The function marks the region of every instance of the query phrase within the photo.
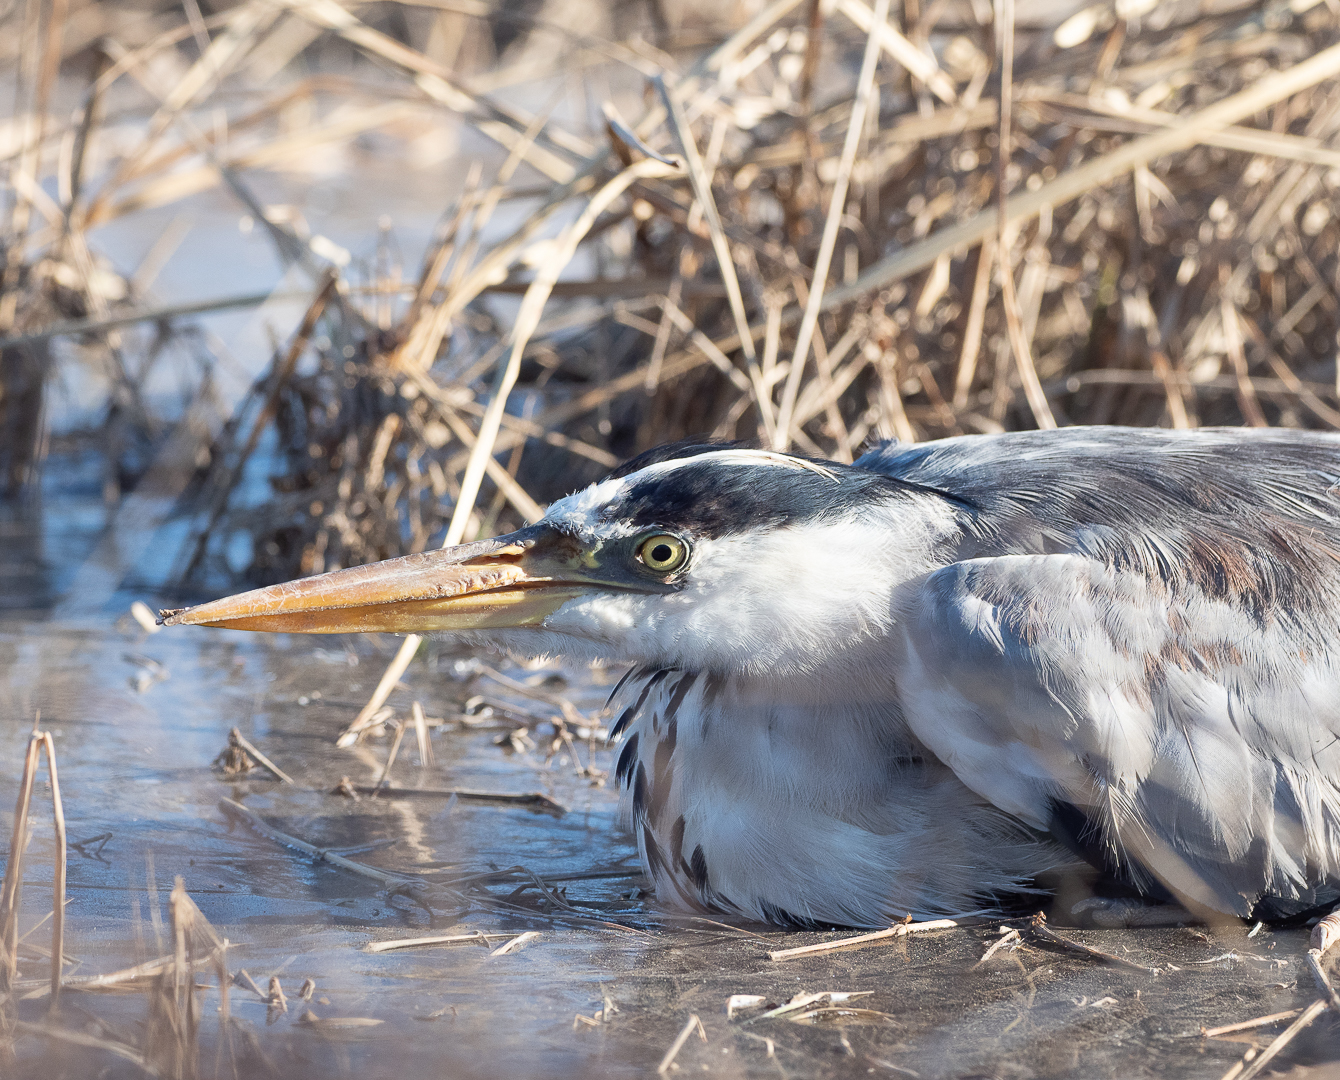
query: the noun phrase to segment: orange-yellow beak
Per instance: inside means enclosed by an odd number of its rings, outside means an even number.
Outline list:
[[[255,590],[189,608],[161,611],[159,621],[165,625],[201,625],[242,630],[318,634],[368,632],[420,633],[534,626],[568,600],[586,593],[598,582],[590,576],[592,567],[575,548],[557,549],[549,543],[543,555],[534,550],[533,530],[525,530],[507,537],[345,569]]]

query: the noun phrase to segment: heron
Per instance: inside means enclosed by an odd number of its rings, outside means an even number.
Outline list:
[[[327,573],[161,614],[165,623],[298,633],[394,632],[448,635],[470,646],[630,665],[612,697],[621,801],[659,904],[780,924],[886,927],[893,920],[1004,911],[1086,871],[1096,904],[1157,907],[1208,918],[1296,916],[1340,899],[1340,436],[1301,430],[1070,428],[879,444],[851,465],[735,444],[688,441],[653,449],[549,507],[540,521],[497,538]]]

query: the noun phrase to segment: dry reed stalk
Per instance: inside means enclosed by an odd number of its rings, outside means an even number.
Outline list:
[[[1307,963],[1314,980],[1323,992],[1329,1005],[1336,1015],[1340,1017],[1340,998],[1323,966],[1325,955],[1340,939],[1340,913],[1333,912],[1320,920],[1312,930],[1307,953]]]
[[[518,807],[555,816],[564,816],[567,812],[567,808],[540,793],[516,794],[476,791],[461,789],[444,789],[381,787],[349,784],[349,790],[358,795],[369,795],[379,793],[386,798],[424,798],[444,800],[449,803],[453,800],[475,803]]]
[[[862,31],[874,34],[878,45],[947,104],[953,105],[957,100],[957,94],[953,83],[938,66],[934,56],[916,46],[880,16],[878,6],[873,10],[862,0],[838,0],[837,9]]]
[[[997,244],[1002,291],[1002,299],[1009,339],[1015,362],[1033,418],[1040,429],[1054,429],[1057,425],[1039,381],[1028,337],[1024,329],[1015,287],[1007,209],[1007,183],[1012,154],[1012,117],[1015,14],[1013,0],[994,0],[995,21],[1001,42],[1001,77],[999,111],[999,136],[997,160]]]
[[[143,1056],[157,1074],[175,1080],[191,1080],[199,1075],[200,1062],[199,1031],[202,1018],[201,988],[195,981],[196,969],[212,966],[218,984],[221,1049],[231,1036],[230,980],[226,965],[227,941],[220,938],[185,890],[183,878],[177,876],[168,900],[169,924],[173,947],[169,961],[161,966],[150,991]]]
[[[757,358],[748,331],[748,321],[732,254],[725,236],[704,164],[680,103],[671,93],[663,78],[657,75],[652,80],[669,118],[671,130],[690,177],[698,209],[706,222],[719,269],[726,287],[736,330],[740,337],[746,361],[752,366]]]
[[[1158,975],[1159,970],[1134,963],[1124,957],[1085,945],[1058,934],[1049,927],[1044,914],[1040,912],[1030,920],[1025,929],[1028,934],[1037,940],[1056,946],[1066,951],[1081,955],[1105,964],[1109,964],[1148,975]]]
[[[523,948],[530,943],[538,939],[539,933],[535,931],[528,931],[512,937],[502,945],[494,949],[489,954],[490,958],[510,954]]]
[[[420,340],[415,342],[413,332],[399,363],[411,370],[426,371],[435,360],[443,338],[452,321],[477,294],[463,284],[466,273],[480,247],[482,235],[498,206],[503,188],[509,182],[542,128],[547,117],[537,117],[510,149],[508,156],[499,170],[496,181],[479,203],[471,223],[471,231],[453,271],[445,286],[443,300],[434,309],[430,317],[424,320],[425,328]],[[475,288],[482,289],[486,283],[476,277]]]
[[[67,833],[54,750],[54,742],[50,732],[43,732],[42,743],[45,752],[52,798],[53,823],[55,832],[56,850],[54,855],[51,962],[51,1010],[56,1011],[59,1007],[64,954],[64,932],[67,861]]]
[[[91,991],[118,986],[128,983],[156,976],[175,959],[172,955],[167,955],[117,971],[95,976],[73,976],[63,979],[63,990]]]
[[[847,192],[862,136],[865,118],[873,93],[875,72],[880,48],[878,29],[887,25],[889,0],[877,0],[857,83],[857,90],[836,177],[831,194],[823,233],[815,263],[813,281],[804,312],[778,412],[775,449],[786,450],[792,441],[791,422],[800,382],[816,330],[839,225],[845,209]]]
[[[515,480],[493,457],[489,456],[484,459],[486,474],[512,506],[517,510],[526,521],[538,521],[543,515],[543,508],[531,498]],[[446,423],[463,447],[472,450],[477,443],[477,437],[442,398],[433,398],[435,410]]]
[[[84,1032],[50,1024],[41,1024],[14,1020],[13,1029],[16,1033],[33,1035],[77,1046],[103,1051],[135,1065],[149,1076],[159,1075],[155,1064],[134,1047],[116,1040],[101,1037]]]
[[[1180,117],[1166,129],[1126,144],[1033,190],[1007,199],[1004,215],[1007,222],[1022,223],[1045,206],[1058,206],[1159,157],[1186,149],[1198,143],[1203,132],[1227,126],[1340,73],[1340,45],[1333,46],[1282,72],[1274,72],[1239,93],[1189,115]],[[831,308],[888,285],[931,264],[940,254],[978,241],[998,229],[999,208],[993,207],[958,225],[943,229],[919,244],[912,245],[864,271],[856,281],[832,292],[825,306]]]
[[[249,0],[231,11],[223,32],[212,39],[208,48],[170,90],[148,124],[146,133],[138,148],[124,159],[103,189],[103,193],[90,202],[83,216],[88,221],[99,221],[108,195],[136,173],[152,148],[177,116],[207,95],[246,54],[277,19],[280,10],[257,0]],[[138,60],[130,60],[127,67],[131,69]]]
[[[550,923],[560,922],[591,929],[631,933],[645,936],[645,932],[580,912],[547,886],[543,879],[522,867],[514,867],[510,872],[522,872],[540,895],[542,904],[535,906],[526,906],[482,892],[473,882],[469,892],[452,887],[457,883],[438,883],[386,872],[318,847],[274,828],[249,809],[231,800],[223,799],[218,804],[221,811],[244,822],[260,835],[311,858],[378,882],[396,895],[403,895],[431,912],[430,900],[458,911],[483,903],[495,910]]]
[[[955,382],[953,401],[955,409],[963,409],[967,404],[968,393],[976,377],[978,359],[981,347],[982,337],[995,253],[995,243],[984,239],[977,247],[977,254],[971,298]]]
[[[22,866],[28,840],[28,818],[41,741],[35,730],[28,744],[21,776],[14,818],[14,825],[3,884],[0,888],[0,951],[0,990],[11,991],[17,973],[18,925],[18,913],[22,887]]]
[[[28,824],[31,807],[32,792],[41,753],[45,753],[51,791],[54,832],[52,930],[50,991],[52,1013],[59,1009],[64,959],[64,933],[67,839],[64,814],[52,735],[38,729],[39,716],[29,740],[20,781],[12,836],[3,884],[0,888],[0,993],[12,995],[17,975],[19,937],[18,932],[24,857],[28,841]]]

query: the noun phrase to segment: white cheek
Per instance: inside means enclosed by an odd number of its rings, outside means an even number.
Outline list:
[[[605,593],[569,600],[543,620],[545,628],[559,632],[606,638],[622,638],[637,627],[640,607],[644,606],[642,596]]]
[[[886,634],[892,624],[891,595],[897,584],[929,568],[925,563],[933,544],[930,536],[911,535],[905,519],[813,524],[774,530],[764,534],[699,541],[680,611],[667,610],[661,637],[710,654],[720,665],[751,669],[810,669]]]

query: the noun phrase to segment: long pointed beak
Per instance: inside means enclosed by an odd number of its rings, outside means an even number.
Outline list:
[[[349,568],[248,592],[189,608],[160,611],[159,622],[165,625],[201,625],[242,630],[318,634],[365,632],[422,633],[536,625],[569,599],[589,592],[592,586],[567,561],[535,556],[527,530],[508,537]]]

